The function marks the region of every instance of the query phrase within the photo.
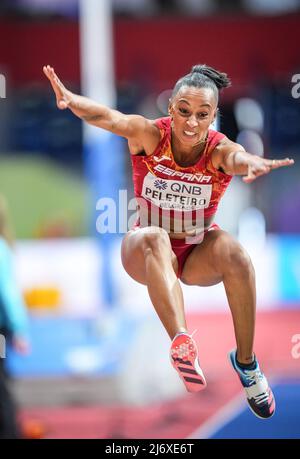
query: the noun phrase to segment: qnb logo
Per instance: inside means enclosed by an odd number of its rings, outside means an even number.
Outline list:
[[[291,81],[292,83],[296,83],[292,88],[292,92],[291,90],[292,97],[296,99],[300,98],[300,74],[294,74]]]
[[[4,75],[0,74],[0,98],[6,98],[6,80]]]
[[[161,190],[165,190],[167,187],[167,183],[163,180],[159,179],[154,181],[154,185],[157,189]]]
[[[6,341],[4,336],[0,334],[0,358],[5,358],[6,356]]]
[[[294,345],[292,348],[291,353],[293,358],[295,359],[299,359],[300,357],[300,334],[296,334],[292,336],[291,342],[295,344]]]

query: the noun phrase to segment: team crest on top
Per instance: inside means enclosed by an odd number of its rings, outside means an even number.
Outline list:
[[[160,162],[164,160],[166,160],[170,161],[171,159],[171,158],[165,155],[160,156],[162,157],[153,156],[153,158],[156,162]]]

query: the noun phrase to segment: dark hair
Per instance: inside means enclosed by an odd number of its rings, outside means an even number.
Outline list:
[[[226,73],[219,72],[213,68],[208,66],[204,64],[193,66],[190,73],[184,76],[177,81],[173,90],[172,94],[172,98],[174,97],[182,86],[194,87],[199,88],[210,88],[212,89],[217,100],[218,100],[219,89],[220,90],[229,86],[230,86],[231,82]]]

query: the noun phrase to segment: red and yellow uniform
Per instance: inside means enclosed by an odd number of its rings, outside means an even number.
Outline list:
[[[219,202],[233,177],[217,169],[212,164],[211,156],[214,149],[225,135],[213,130],[209,130],[205,148],[198,161],[193,165],[186,167],[182,167],[175,162],[171,146],[171,117],[156,119],[156,124],[160,130],[160,141],[154,152],[150,155],[132,155],[132,159],[134,190],[138,205],[139,218],[134,227],[159,226],[169,232],[173,251],[179,253],[179,246],[183,251],[186,258],[196,243],[203,239],[205,232],[217,226],[212,224],[210,228],[205,228],[204,221],[216,213]],[[198,237],[188,241],[186,236]],[[185,237],[184,241],[180,235]]]

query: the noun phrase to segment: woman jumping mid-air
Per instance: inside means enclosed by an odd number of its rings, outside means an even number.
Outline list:
[[[182,291],[179,280],[188,285],[209,286],[223,282],[233,319],[237,348],[229,353],[230,361],[246,392],[248,404],[255,415],[261,418],[270,418],[275,412],[274,396],[253,352],[256,300],[255,273],[249,256],[237,241],[213,222],[221,198],[234,175],[244,175],[243,182],[250,183],[258,177],[280,167],[292,165],[294,161],[290,159],[275,160],[262,158],[246,152],[244,148],[210,127],[217,114],[219,90],[228,86],[230,81],[227,75],[205,65],[196,65],[176,83],[169,104],[169,116],[154,120],[150,120],[138,115],[127,115],[75,94],[66,89],[50,66],[43,69],[53,88],[59,109],[69,108],[74,114],[90,124],[127,138],[132,162],[134,187],[139,209],[139,218],[134,227],[125,235],[122,245],[122,260],[124,268],[133,279],[147,286],[150,298],[161,321],[172,341],[170,351],[171,361],[189,392],[196,392],[206,388],[206,381],[199,364],[196,343],[187,330]]]

